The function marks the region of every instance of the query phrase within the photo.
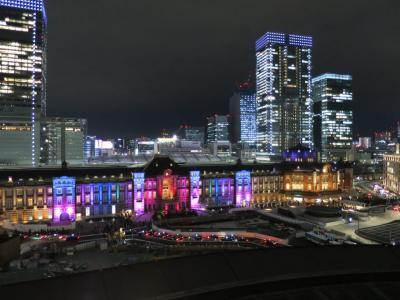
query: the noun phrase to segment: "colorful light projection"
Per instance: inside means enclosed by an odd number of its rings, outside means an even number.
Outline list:
[[[80,185],[81,189],[81,198],[82,204],[91,206],[96,205],[110,205],[113,201],[113,196],[112,187],[113,185],[117,186],[117,184],[113,182],[107,183],[96,183],[84,184]],[[115,197],[115,201],[119,200],[118,186]],[[131,198],[127,199],[131,202]]]
[[[155,178],[146,178],[145,181],[145,195],[144,197],[145,201],[145,205],[146,205],[148,209],[154,209],[156,203],[155,203],[157,188],[157,182]]]
[[[145,207],[144,195],[144,191],[145,173],[136,172],[134,173],[133,174],[133,185],[134,205],[134,210],[136,214],[136,215],[140,215],[144,213]]]
[[[251,175],[250,171],[242,170],[243,171],[236,172],[235,180],[236,186],[236,206],[239,207],[246,207],[250,206],[251,197],[252,193],[251,184]]]
[[[217,178],[210,180],[209,181],[209,198],[210,196],[214,200],[214,204],[217,206],[222,206],[231,205],[234,201],[233,183],[233,179],[231,178],[225,177],[227,178]]]
[[[316,152],[307,148],[301,149],[294,148],[283,151],[282,155],[284,160],[284,161],[291,162],[315,162],[317,158]]]
[[[164,171],[163,175],[158,177],[158,183],[157,181],[158,189],[158,196],[163,200],[174,200],[176,196],[177,190],[177,177],[172,175],[172,170],[169,170],[169,169]]]
[[[201,209],[202,207],[200,203],[200,171],[191,171],[190,174],[190,204],[192,209]]]
[[[75,221],[75,177],[71,177],[63,176],[64,177],[53,178],[53,197],[54,201],[53,206],[53,222],[57,223],[64,222],[71,222]]]
[[[190,209],[190,203],[189,198],[190,200],[189,193],[189,178],[185,176],[182,176],[177,178],[177,198],[178,202],[176,204],[176,211],[180,211],[184,209]]]

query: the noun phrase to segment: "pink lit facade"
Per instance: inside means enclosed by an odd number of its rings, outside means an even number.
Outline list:
[[[16,224],[40,221],[50,221],[54,223],[65,223],[90,219],[114,217],[121,214],[137,216],[161,210],[165,213],[189,210],[199,210],[223,207],[263,207],[278,203],[295,201],[309,203],[317,201],[338,201],[346,187],[345,182],[352,182],[352,169],[341,169],[335,170],[316,164],[310,165],[309,169],[299,169],[297,163],[292,169],[285,165],[222,165],[202,166],[178,165],[168,158],[155,158],[146,166],[135,168],[122,167],[112,168],[80,168],[64,170],[60,169],[41,169],[27,170],[27,178],[21,178],[21,173],[11,170],[0,170],[0,210],[5,218]],[[326,190],[309,190],[305,184],[300,185],[296,180],[300,175],[306,178],[319,176],[331,178],[334,183],[327,186]],[[287,189],[292,186],[297,188]]]
[[[136,173],[133,173],[133,181],[134,207],[134,211],[136,215],[144,214],[145,210],[145,184],[144,173],[138,173],[140,172]]]
[[[53,181],[53,209],[52,218],[53,222],[60,223],[72,222],[75,221],[75,179],[70,177],[62,176],[64,177],[54,178]]]

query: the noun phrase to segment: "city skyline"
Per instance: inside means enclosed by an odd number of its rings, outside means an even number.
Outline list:
[[[399,42],[396,10],[400,4],[390,5],[388,0],[367,4],[361,1],[280,0],[161,1],[103,0],[77,2],[61,0],[0,0],[0,295],[7,299],[44,298],[72,282],[88,282],[86,289],[69,291],[61,297],[75,300],[91,298],[246,299],[329,299],[346,298],[397,299],[397,266],[380,259],[395,260],[400,241],[400,96],[397,80]],[[182,276],[193,270],[197,276],[182,281]],[[314,257],[318,264],[302,259],[308,254]],[[131,285],[137,274],[146,274]]]
[[[139,12],[147,9],[149,4],[134,5],[135,10],[129,10],[130,4],[123,1],[114,1],[106,27],[102,26],[105,2],[98,1],[97,8],[83,3],[77,11],[72,4],[56,1],[46,2],[49,18],[49,61],[48,110],[50,115],[60,115],[89,118],[89,133],[101,136],[130,136],[157,135],[163,127],[172,130],[183,124],[204,126],[207,115],[228,113],[229,97],[233,94],[237,82],[242,82],[255,67],[254,50],[254,41],[267,31],[295,33],[312,36],[314,41],[313,54],[313,77],[326,72],[351,74],[354,79],[355,110],[354,114],[355,134],[368,135],[373,131],[388,127],[398,119],[395,112],[398,92],[392,83],[397,62],[390,52],[379,56],[381,50],[375,43],[367,43],[369,36],[380,33],[380,43],[390,43],[394,54],[399,43],[389,37],[393,29],[394,15],[385,5],[364,4],[359,10],[356,5],[342,9],[337,5],[324,6],[311,0],[303,8],[309,8],[307,25],[295,15],[297,5],[291,1],[286,1],[289,8],[284,21],[261,9],[265,4],[242,6],[240,1],[232,3],[220,2],[207,21],[195,16],[196,8],[206,10],[210,6],[206,3],[201,6],[175,1],[169,4],[169,10],[160,3],[161,12],[153,11],[142,17]],[[65,27],[64,20],[72,11],[81,22]],[[381,104],[393,108],[385,112],[377,111],[373,105],[378,97]],[[379,22],[368,23],[373,14],[387,13],[386,18]],[[286,5],[267,4],[279,17]],[[194,17],[188,29],[178,24],[190,16]],[[163,46],[163,57],[157,55],[156,43]],[[118,48],[120,52],[111,61],[109,53]],[[355,16],[360,26],[349,26]],[[108,102],[113,100],[113,107],[105,107]],[[196,51],[197,43],[202,46],[202,51]],[[157,25],[148,20],[154,19],[160,20]],[[362,40],[367,46],[359,49]],[[221,18],[221,8],[227,10]],[[342,16],[340,23],[334,16]],[[98,38],[100,32],[106,39]],[[315,23],[323,24],[315,29]],[[380,61],[370,59],[378,56]],[[132,11],[132,16],[123,12]],[[240,11],[241,18],[237,18]]]

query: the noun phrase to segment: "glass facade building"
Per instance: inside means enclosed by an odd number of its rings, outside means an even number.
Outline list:
[[[349,75],[329,74],[324,74],[313,79],[314,122],[314,136],[316,149],[321,152],[322,161],[341,160],[346,159],[346,151],[351,149],[353,136],[353,108],[352,77]]]
[[[204,134],[205,128],[203,127],[193,127],[189,125],[181,125],[178,131],[178,135],[181,140],[190,141],[194,141],[201,142],[201,144],[204,144]]]
[[[40,118],[45,115],[46,109],[46,18],[43,0],[0,0],[0,145],[0,165],[35,165],[39,162],[40,150]]]
[[[85,139],[84,150],[84,154],[85,162],[87,162],[92,158],[94,158],[96,153],[95,148],[95,146],[96,136],[86,136]]]
[[[234,143],[246,144],[246,145],[255,147],[257,138],[257,124],[256,119],[257,114],[256,99],[255,91],[250,89],[245,90],[241,90],[234,94],[230,99],[231,132],[231,141]]]
[[[61,165],[64,161],[70,164],[83,164],[85,161],[85,153],[87,125],[86,119],[58,118],[54,117],[52,118],[44,118],[41,122],[41,156],[40,163],[48,165]]]
[[[228,116],[224,115],[213,115],[215,116],[208,117],[207,120],[207,144],[218,142],[225,142],[229,141],[229,125]]]
[[[257,116],[257,159],[266,160],[280,158],[283,150],[293,147],[300,143],[310,148],[313,148],[312,133],[312,102],[311,95],[312,89],[311,84],[312,54],[312,37],[306,36],[267,32],[256,41],[256,86]]]

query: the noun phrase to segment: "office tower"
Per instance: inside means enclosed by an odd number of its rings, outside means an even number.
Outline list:
[[[400,144],[396,144],[394,153],[389,153],[383,154],[383,182],[385,189],[390,191],[398,195],[400,194]]]
[[[86,136],[84,146],[84,158],[85,162],[87,162],[92,158],[94,158],[96,153],[95,148],[96,136]]]
[[[372,154],[373,158],[376,161],[381,163],[383,160],[384,154],[392,153],[395,149],[395,143],[392,141],[394,140],[393,133],[390,131],[384,131],[380,132],[375,132],[374,135],[373,145],[372,150]]]
[[[257,111],[257,158],[263,160],[280,159],[283,150],[293,147],[300,143],[309,148],[313,148],[312,135],[312,103],[311,96],[312,38],[307,36],[268,32],[256,41],[256,89]]]
[[[157,153],[157,142],[153,139],[143,137],[135,140],[135,149],[134,154],[137,155],[153,155]]]
[[[114,138],[113,141],[115,155],[128,155],[130,152],[130,145],[129,145],[131,141],[129,139],[125,138]]]
[[[41,163],[48,165],[61,165],[64,161],[70,164],[81,164],[85,162],[85,146],[87,127],[87,123],[86,119],[46,118],[42,120],[41,127]]]
[[[256,99],[255,91],[247,84],[245,84],[240,86],[239,90],[230,98],[231,134],[231,142],[249,146],[251,147],[255,147],[257,139],[257,124],[256,120],[257,116]]]
[[[229,116],[225,115],[215,115],[207,118],[207,127],[206,132],[207,130],[206,136],[207,134],[206,141],[207,145],[210,150],[211,154],[213,155],[230,156],[232,148],[229,139]]]
[[[95,157],[110,157],[115,155],[115,150],[113,141],[111,140],[96,139],[95,142]]]
[[[0,145],[0,164],[13,165],[37,165],[40,154],[40,127],[39,120],[46,112],[46,18],[43,0],[0,0]]]
[[[367,150],[371,148],[372,146],[372,144],[371,137],[359,137],[357,145],[357,148],[363,150]]]
[[[397,124],[395,131],[395,137],[397,138],[397,142],[399,142],[400,140],[400,121],[398,121]]]
[[[226,115],[213,115],[215,116],[208,117],[207,120],[207,141],[206,139],[207,144],[209,144],[215,142],[225,141],[229,141],[229,125],[228,116]]]
[[[346,151],[352,149],[353,129],[353,111],[352,78],[350,75],[328,74],[324,74],[313,79],[314,122],[315,145],[317,150],[321,152],[322,161],[340,160],[344,160],[346,156]]]
[[[193,127],[189,125],[181,125],[178,131],[178,135],[179,139],[187,141],[194,141],[204,143],[204,134],[205,128],[203,127]]]

